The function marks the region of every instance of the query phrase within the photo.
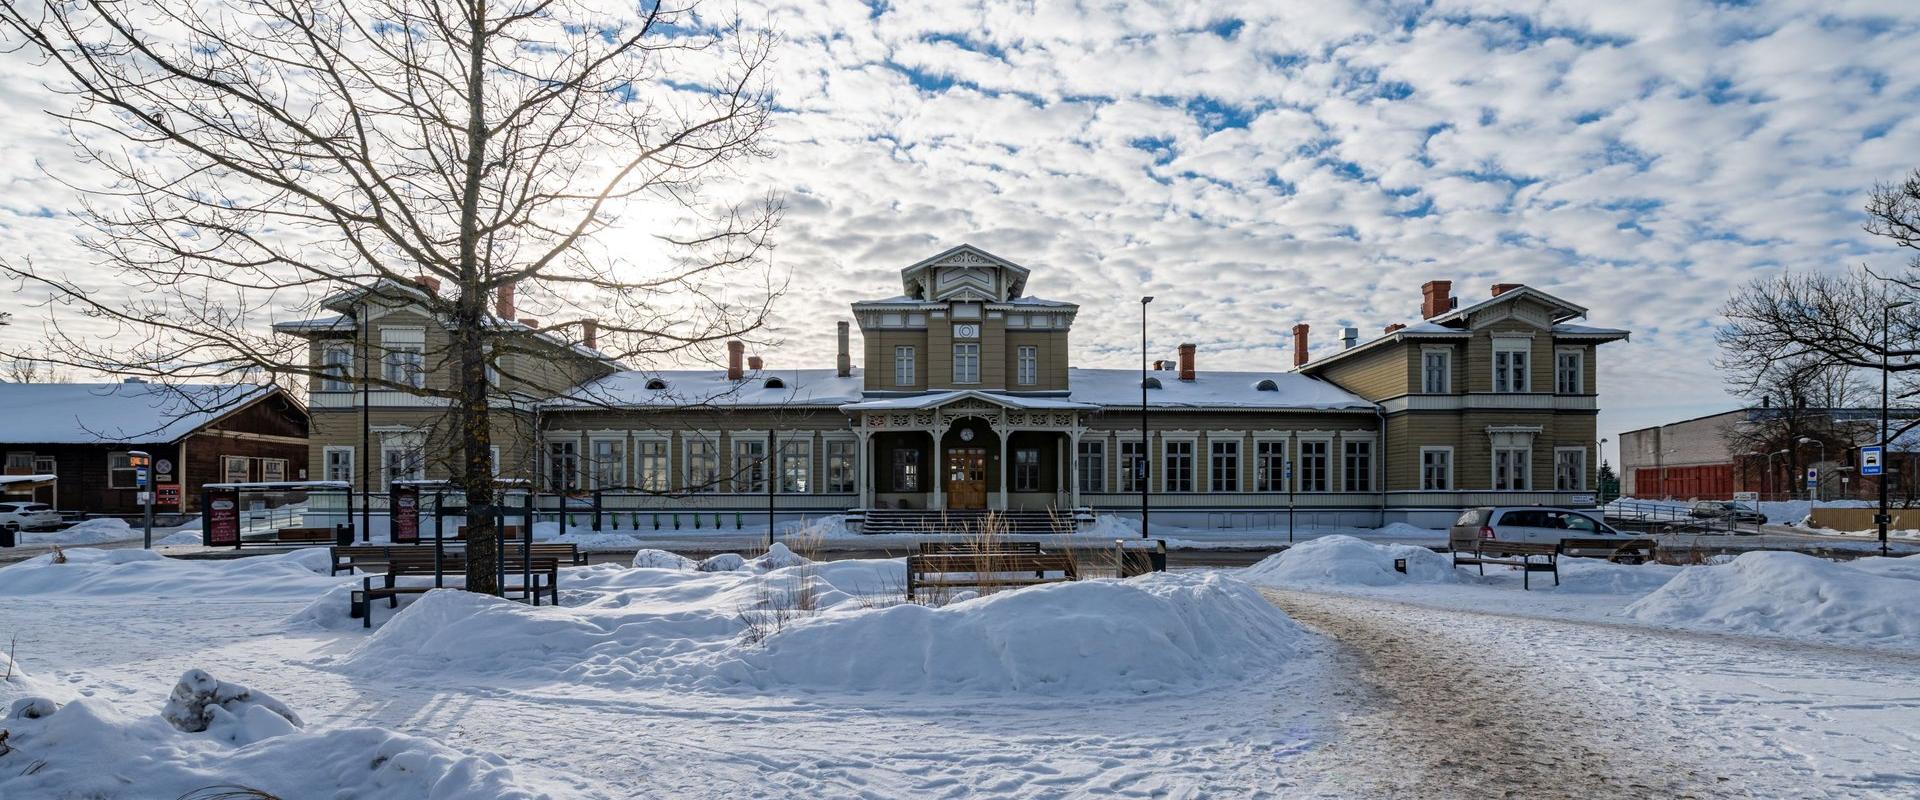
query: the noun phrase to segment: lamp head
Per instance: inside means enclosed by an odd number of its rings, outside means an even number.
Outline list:
[[[1154,296],[1143,296],[1140,301],[1142,305],[1146,305],[1154,300]]]

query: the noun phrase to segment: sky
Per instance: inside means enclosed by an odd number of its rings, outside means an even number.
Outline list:
[[[790,0],[730,7],[781,36],[771,77],[777,111],[768,158],[734,177],[785,196],[775,264],[792,282],[777,306],[771,367],[832,364],[833,321],[849,318],[847,302],[899,293],[898,269],[960,242],[974,244],[1032,269],[1028,293],[1082,305],[1072,338],[1077,366],[1138,365],[1138,296],[1151,293],[1151,357],[1170,358],[1179,342],[1197,343],[1199,369],[1285,369],[1290,327],[1309,322],[1316,353],[1337,348],[1339,327],[1359,327],[1364,338],[1417,317],[1423,281],[1450,279],[1463,304],[1486,296],[1492,283],[1523,282],[1590,308],[1589,324],[1631,329],[1631,341],[1604,346],[1598,362],[1602,436],[1734,407],[1714,364],[1717,309],[1734,287],[1782,271],[1901,265],[1905,257],[1861,231],[1867,192],[1920,166],[1920,72],[1903,66],[1920,29],[1920,4],[1907,0],[1688,2],[1682,0],[1353,2],[918,2]],[[55,107],[37,72],[10,55],[0,79],[0,137],[0,248],[105,284],[112,278],[69,247],[75,199],[44,176],[71,156],[52,119],[22,110]],[[33,310],[15,307],[21,323],[0,332],[9,341],[34,335]]]

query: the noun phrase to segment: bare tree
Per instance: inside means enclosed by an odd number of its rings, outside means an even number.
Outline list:
[[[1747,366],[1723,363],[1735,386],[1752,405],[1745,417],[1721,430],[1722,436],[1737,463],[1772,463],[1765,456],[1785,451],[1787,475],[1799,475],[1804,438],[1829,445],[1822,450],[1829,453],[1858,444],[1863,433],[1858,424],[1835,410],[1854,409],[1874,398],[1856,369],[1804,357],[1796,361]]]
[[[489,367],[505,373],[507,355],[545,356],[579,324],[599,322],[601,351],[618,360],[705,355],[709,343],[758,330],[777,289],[767,262],[780,205],[773,198],[717,199],[711,182],[737,161],[760,156],[770,109],[762,78],[772,40],[688,6],[584,0],[259,0],[229,5],[165,0],[0,0],[0,31],[51,66],[74,107],[53,112],[68,128],[81,159],[106,177],[85,191],[83,244],[134,298],[114,301],[75,272],[13,261],[0,268],[50,299],[52,363],[168,381],[255,375],[298,384],[324,376],[301,340],[272,333],[266,323],[341,293],[444,283],[411,299],[445,322],[451,340],[437,357],[454,376],[443,385],[420,386],[367,369],[352,378],[375,388],[440,398],[451,406],[469,517],[468,589],[494,592],[495,529]],[[502,288],[517,288],[521,304],[544,321],[501,320],[489,302]],[[649,236],[607,242],[624,213],[642,217]],[[505,377],[533,387],[552,379],[527,373]]]

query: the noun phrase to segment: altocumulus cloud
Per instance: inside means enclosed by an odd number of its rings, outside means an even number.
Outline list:
[[[1920,165],[1920,79],[1900,61],[1920,28],[1920,7],[1907,0],[1765,2],[1438,0],[1434,2],[1215,2],[1129,3],[788,0],[741,8],[751,24],[777,31],[775,158],[737,175],[742,189],[784,191],[790,206],[777,257],[792,286],[777,311],[783,365],[831,362],[831,317],[844,316],[846,300],[891,292],[895,268],[964,240],[1035,267],[1034,293],[1083,303],[1075,344],[1082,365],[1135,364],[1137,295],[1156,294],[1154,351],[1169,356],[1179,340],[1200,343],[1203,367],[1283,364],[1283,332],[1296,321],[1314,323],[1320,347],[1337,346],[1332,328],[1355,324],[1367,335],[1415,315],[1422,280],[1453,279],[1462,297],[1481,297],[1495,281],[1529,282],[1590,306],[1595,323],[1633,328],[1633,342],[1612,347],[1601,363],[1608,432],[1726,403],[1711,364],[1713,312],[1731,286],[1768,271],[1898,263],[1899,257],[1860,232],[1859,208],[1870,185]],[[57,164],[68,152],[48,121],[19,113],[0,120],[13,147],[1,159],[0,235],[11,252],[72,259],[58,239],[71,233],[34,161]],[[10,109],[48,105],[35,72],[15,58],[0,85]]]

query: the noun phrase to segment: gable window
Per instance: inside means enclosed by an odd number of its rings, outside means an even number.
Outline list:
[[[1530,391],[1529,367],[1531,342],[1527,340],[1505,339],[1494,339],[1493,391],[1500,393],[1524,393]]]
[[[1421,489],[1429,491],[1449,491],[1452,486],[1452,448],[1421,448]]]
[[[1372,441],[1343,441],[1343,486],[1345,491],[1354,492],[1372,492]]]
[[[686,487],[690,492],[705,493],[718,491],[719,471],[719,454],[717,444],[713,439],[701,437],[687,439],[685,443],[687,464],[687,474]]]
[[[811,491],[811,442],[803,439],[783,441],[780,445],[780,460],[779,464],[780,486],[779,491],[783,493],[807,493]]]
[[[826,491],[837,493],[848,493],[856,491],[855,442],[846,440],[828,440],[826,444],[827,470],[828,473]]]
[[[1030,492],[1039,491],[1040,475],[1040,452],[1035,449],[1020,449],[1015,451],[1012,480],[1014,491]]]
[[[767,463],[768,455],[765,441],[755,438],[736,438],[734,442],[733,467],[733,491],[737,493],[765,493],[767,486]]]
[[[1573,395],[1581,394],[1583,390],[1583,353],[1578,350],[1561,350],[1556,353],[1555,369],[1556,383],[1556,394]]]
[[[893,492],[920,492],[920,451],[913,448],[896,448],[893,452]]]
[[[353,349],[350,343],[328,343],[322,352],[322,377],[319,390],[331,392],[349,391],[353,367]]]
[[[910,386],[914,384],[916,379],[915,368],[915,348],[911,346],[895,346],[894,351],[894,385],[899,386]]]
[[[1585,447],[1557,448],[1555,452],[1555,489],[1565,491],[1580,491],[1585,489]]]
[[[669,485],[670,463],[669,454],[670,442],[664,439],[647,438],[635,441],[635,483],[643,490],[649,492],[665,492]]]
[[[1142,440],[1119,442],[1118,463],[1121,469],[1120,490],[1127,492],[1140,492],[1148,478],[1149,463],[1146,456],[1147,446]]]
[[[1451,361],[1450,352],[1446,350],[1427,350],[1422,353],[1422,392],[1429,394],[1450,394]]]
[[[1240,492],[1239,465],[1239,442],[1233,440],[1209,441],[1210,461],[1209,487],[1211,492]]]
[[[954,351],[953,364],[953,382],[957,384],[971,384],[980,382],[980,345],[976,343],[956,343],[953,347]]]
[[[1017,350],[1017,384],[1022,385],[1034,385],[1037,381],[1037,348],[1033,346],[1020,346]]]
[[[1256,472],[1255,489],[1260,492],[1277,493],[1286,492],[1286,441],[1261,441],[1256,443],[1256,457],[1255,466]]]
[[[327,446],[323,452],[323,467],[322,476],[323,480],[351,483],[354,479],[354,449],[350,446]]]
[[[383,379],[392,384],[417,388],[425,387],[425,347],[424,330],[416,328],[390,328],[382,330],[383,366]]]
[[[1078,445],[1078,477],[1080,492],[1104,492],[1106,483],[1105,478],[1105,442],[1097,440],[1081,441]]]
[[[1496,447],[1493,452],[1494,460],[1494,489],[1523,491],[1530,488],[1529,478],[1531,449],[1523,447]]]
[[[1300,492],[1329,492],[1330,474],[1329,464],[1330,456],[1330,442],[1323,440],[1317,441],[1301,441],[1299,447],[1299,471],[1298,476]]]
[[[1194,441],[1173,441],[1164,441],[1165,463],[1164,492],[1194,492]]]

